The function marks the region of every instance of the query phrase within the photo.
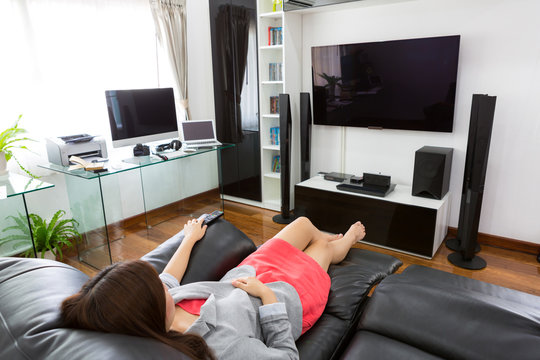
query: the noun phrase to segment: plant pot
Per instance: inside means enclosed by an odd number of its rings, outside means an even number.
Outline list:
[[[5,155],[5,154],[2,150],[0,153],[0,179],[8,177],[7,162]]]
[[[44,257],[45,259],[54,260],[58,261],[59,259],[50,251],[46,251],[44,255]],[[41,255],[41,253],[38,253],[38,257],[42,256]]]

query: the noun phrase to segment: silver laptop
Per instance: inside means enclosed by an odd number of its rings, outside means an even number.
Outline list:
[[[213,120],[193,120],[189,121],[181,122],[182,128],[182,140],[186,148],[195,148],[217,146],[223,145],[216,139],[215,125]]]

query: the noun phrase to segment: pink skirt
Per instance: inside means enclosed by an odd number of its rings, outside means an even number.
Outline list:
[[[265,243],[258,249],[241,262],[239,266],[244,265],[250,265],[254,267],[256,271],[256,276],[261,282],[266,283],[281,281],[286,282],[294,287],[299,295],[303,310],[302,333],[303,334],[312,327],[322,314],[327,302],[331,283],[330,278],[326,271],[312,258],[282,239],[274,238]]]

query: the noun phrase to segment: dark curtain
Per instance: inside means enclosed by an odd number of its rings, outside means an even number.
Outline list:
[[[221,53],[220,68],[223,77],[225,106],[224,120],[223,125],[217,131],[218,138],[221,142],[238,144],[243,140],[242,124],[242,117],[240,104],[242,89],[247,61],[250,18],[249,17],[249,11],[244,7],[232,5],[224,5],[219,7],[219,12],[216,21],[218,31],[216,35],[219,48]]]

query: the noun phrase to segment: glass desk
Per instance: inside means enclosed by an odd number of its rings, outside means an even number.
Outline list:
[[[33,248],[34,256],[37,257],[37,254],[30,222],[28,208],[26,198],[26,194],[45,189],[54,187],[54,185],[40,180],[21,175],[11,173],[6,179],[0,179],[0,205],[1,203],[0,218],[1,229],[0,236],[0,256],[11,256],[19,254]],[[17,239],[10,238],[10,236],[17,236]],[[10,229],[7,227],[17,227]]]
[[[152,231],[154,226],[174,217],[179,216],[196,217],[217,209],[223,210],[224,204],[222,192],[221,151],[235,145],[225,144],[221,146],[198,150],[192,153],[174,153],[174,157],[164,160],[154,155],[121,159],[116,159],[113,154],[105,164],[107,171],[95,173],[81,169],[71,170],[65,166],[50,164],[41,167],[65,174],[66,186],[72,215],[80,224],[78,230],[83,236],[83,240],[77,247],[79,260],[97,269],[101,269],[116,261],[124,260],[116,248],[125,245],[126,227],[139,228],[145,232],[143,236],[159,242],[164,240],[158,230]],[[216,179],[218,190],[212,200],[194,206],[191,199],[199,193],[215,187]],[[210,157],[203,154],[217,154],[217,166]],[[140,246],[134,241],[128,246]],[[204,174],[199,176],[198,172],[201,167]]]

